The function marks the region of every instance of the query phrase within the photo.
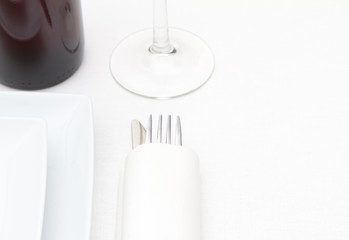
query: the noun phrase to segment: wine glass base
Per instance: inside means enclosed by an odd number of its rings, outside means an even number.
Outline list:
[[[153,35],[152,29],[141,31],[133,34],[121,42],[114,50],[111,59],[110,66],[112,74],[116,81],[124,88],[133,93],[143,96],[153,98],[163,99],[175,97],[187,94],[199,88],[209,79],[213,72],[214,66],[214,57],[209,47],[197,36],[189,32],[182,30],[171,28],[169,30],[171,42],[175,49],[175,53],[165,54],[160,54],[152,53],[148,50],[152,43]]]

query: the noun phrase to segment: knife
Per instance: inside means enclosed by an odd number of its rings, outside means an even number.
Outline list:
[[[138,146],[145,143],[146,137],[146,131],[142,124],[137,120],[133,120],[131,123],[132,137],[132,148],[134,149]]]

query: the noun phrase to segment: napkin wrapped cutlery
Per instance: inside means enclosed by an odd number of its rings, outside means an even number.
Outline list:
[[[148,129],[144,138],[144,127],[138,122],[132,121],[133,136],[136,136],[134,129],[138,127],[139,136],[134,139],[133,144],[134,148],[127,157],[124,168],[121,202],[121,240],[200,240],[201,236],[200,193],[200,182],[199,159],[196,153],[187,147],[182,146],[182,137],[180,120],[178,116],[173,142],[172,139],[171,130],[171,116],[168,117],[166,129],[166,137],[162,137],[162,115],[158,120],[157,137],[156,142],[152,137],[152,117],[150,117]]]

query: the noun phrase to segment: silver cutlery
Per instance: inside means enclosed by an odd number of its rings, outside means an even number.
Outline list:
[[[134,149],[138,146],[145,143],[146,135],[146,131],[142,124],[137,120],[133,120],[131,123],[132,137],[132,148]]]
[[[167,116],[167,120],[165,134],[164,136],[163,131],[163,126],[165,126],[163,118],[163,115],[159,115],[156,127],[151,114],[147,124],[147,129],[142,125],[140,121],[134,119],[131,123],[132,133],[132,143],[133,149],[142,144],[147,143],[162,143],[182,146],[182,133],[180,117],[178,115],[176,118],[176,124],[174,130],[174,139],[172,139],[173,134],[172,133],[173,129],[172,128],[172,116],[170,115]],[[153,137],[153,129],[157,129],[156,140]]]

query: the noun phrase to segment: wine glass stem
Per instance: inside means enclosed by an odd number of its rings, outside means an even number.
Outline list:
[[[160,54],[167,54],[174,53],[175,51],[174,47],[171,45],[169,37],[168,26],[167,3],[167,0],[153,0],[153,43],[151,47],[149,49],[151,53]]]

